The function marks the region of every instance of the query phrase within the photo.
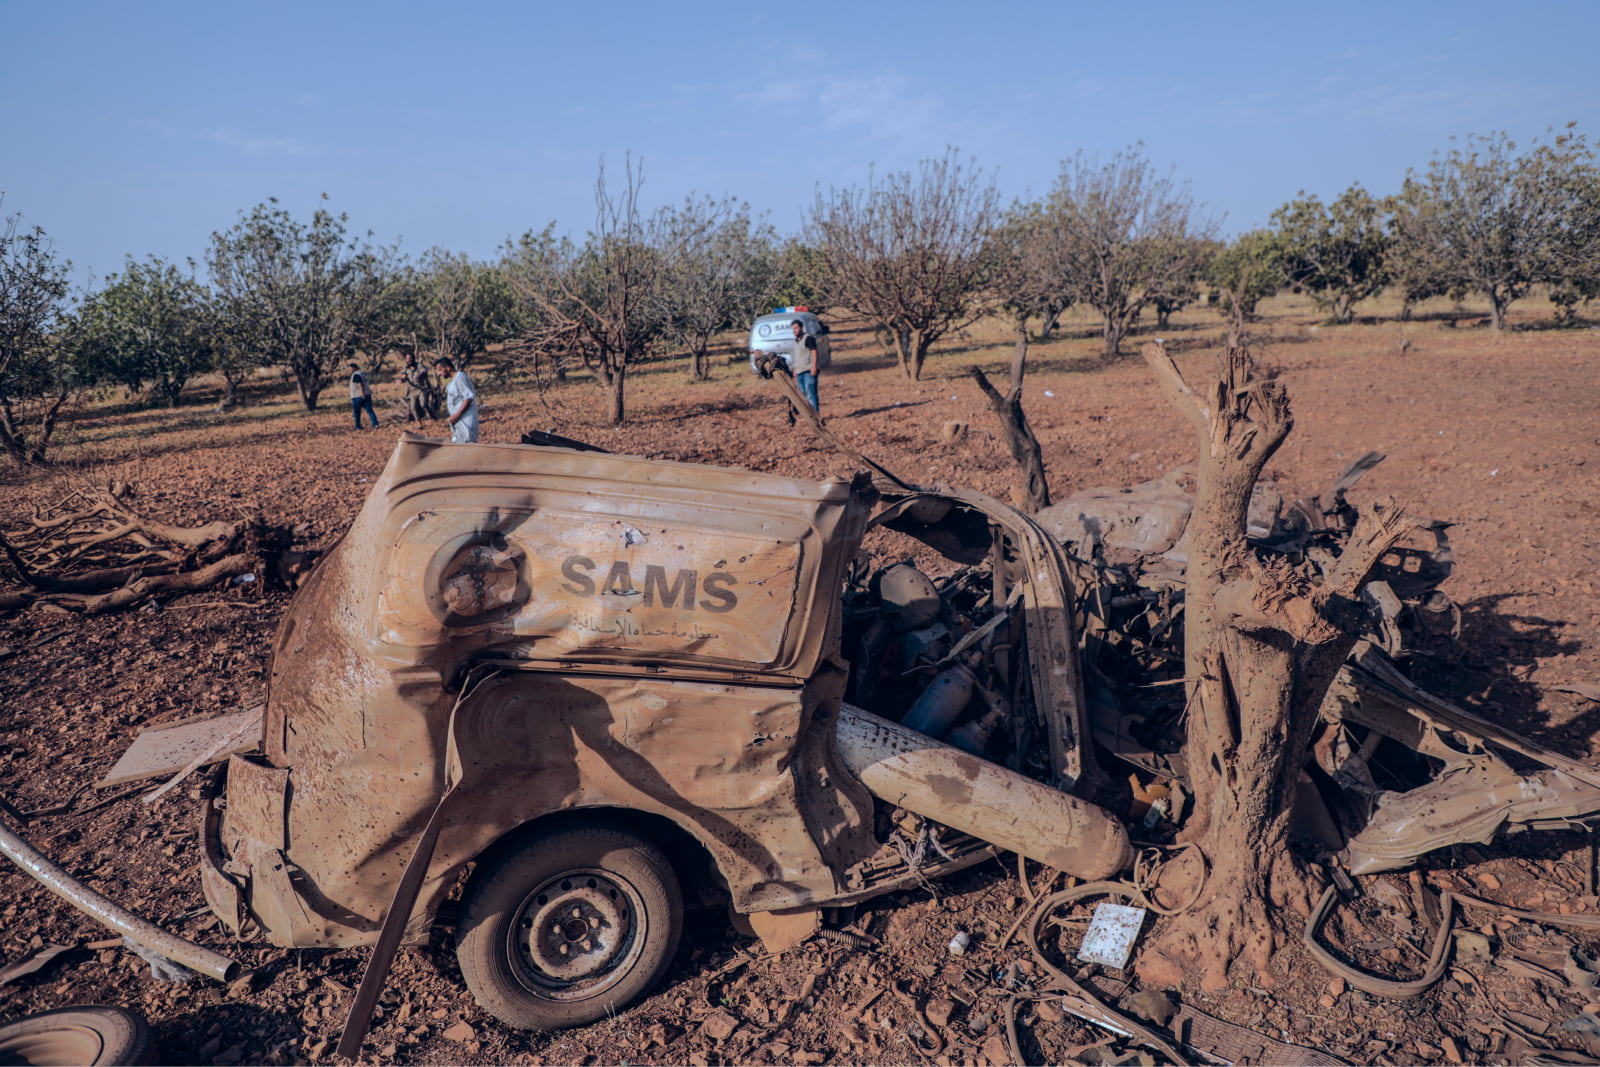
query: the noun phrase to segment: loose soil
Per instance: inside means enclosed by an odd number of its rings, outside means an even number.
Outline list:
[[[1258,323],[1260,365],[1288,382],[1297,428],[1266,473],[1289,498],[1317,494],[1368,448],[1388,454],[1353,496],[1395,496],[1416,514],[1451,521],[1457,569],[1443,588],[1463,609],[1462,639],[1413,665],[1420,682],[1576,759],[1600,759],[1600,704],[1558,687],[1600,682],[1600,423],[1595,419],[1600,331],[1544,329],[1531,317],[1505,337],[1450,317],[1320,327],[1304,303],[1284,298]],[[166,1064],[326,1062],[368,953],[231,944],[204,906],[195,854],[200,812],[197,778],[147,806],[134,788],[91,788],[142,728],[252,706],[264,699],[268,644],[290,596],[251,582],[120,614],[85,619],[39,606],[0,620],[0,797],[30,817],[21,832],[76,877],[154,922],[238,957],[250,973],[235,984],[158,982],[147,963],[123,947],[81,948],[110,935],[8,864],[0,863],[0,968],[52,943],[76,947],[39,972],[0,986],[0,1018],[78,1003],[120,1004],[149,1017]],[[512,1032],[479,1010],[463,988],[444,928],[429,947],[402,950],[366,1048],[368,1059],[407,1064],[1004,1062],[1005,974],[1027,983],[1033,962],[1003,936],[1047,879],[1036,867],[1027,886],[1009,861],[867,904],[848,926],[882,942],[875,951],[823,939],[774,958],[734,931],[724,914],[695,913],[667,980],[643,1003],[588,1029],[550,1034]],[[380,429],[355,432],[337,387],[309,414],[274,382],[257,383],[254,407],[222,416],[199,400],[174,412],[102,406],[82,412],[55,470],[0,484],[0,524],[84,486],[129,481],[143,513],[193,524],[256,509],[327,547],[346,528],[400,432],[400,384],[379,375]],[[1459,953],[1448,979],[1415,1001],[1379,1001],[1329,976],[1291,943],[1271,975],[1241,973],[1223,995],[1173,990],[1184,1003],[1262,1033],[1364,1063],[1524,1062],[1536,1048],[1585,1049],[1562,1024],[1600,1000],[1581,970],[1561,978],[1570,946],[1596,951],[1595,941],[1488,912],[1466,919],[1488,938],[1489,956]],[[785,422],[781,398],[733,353],[709,383],[687,383],[679,361],[643,366],[630,381],[628,424],[605,427],[601,394],[583,379],[539,389],[520,377],[512,353],[490,353],[471,368],[485,401],[484,440],[512,442],[526,429],[550,430],[621,452],[816,477],[851,474],[849,462]],[[841,323],[821,390],[825,418],[853,446],[911,481],[973,487],[1005,499],[1019,478],[966,365],[1001,376],[1010,349],[992,323],[934,353],[923,382],[907,383],[867,330]],[[1103,366],[1087,318],[1032,354],[1024,405],[1043,446],[1055,500],[1087,487],[1134,485],[1191,460],[1196,444],[1137,356]],[[1599,915],[1587,836],[1549,832],[1429,856],[1429,878],[1515,907]],[[1430,931],[1427,920],[1404,918],[1405,873],[1384,876],[1332,935],[1407,974],[1421,969]],[[1021,1044],[1029,1061],[1097,1061],[1106,1035],[1043,1001],[1020,1013]],[[1165,334],[1191,381],[1204,374],[1222,329],[1208,312],[1191,312]],[[953,1009],[935,1057],[909,1002]],[[964,957],[946,949],[958,929],[973,939]],[[1125,987],[1121,972],[1105,972],[1108,996]],[[949,444],[949,422],[970,428]]]

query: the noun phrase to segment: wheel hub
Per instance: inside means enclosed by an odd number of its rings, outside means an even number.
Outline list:
[[[530,896],[519,920],[519,948],[526,964],[539,973],[562,982],[574,982],[600,974],[616,964],[625,955],[633,926],[627,895],[613,881],[600,873],[569,874],[548,884]]]

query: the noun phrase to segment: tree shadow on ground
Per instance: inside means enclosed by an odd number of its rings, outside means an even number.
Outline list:
[[[1564,752],[1586,753],[1589,739],[1600,726],[1600,704],[1565,722],[1552,722],[1549,713],[1541,708],[1542,689],[1529,678],[1544,659],[1580,652],[1583,645],[1561,633],[1573,623],[1502,610],[1503,602],[1517,594],[1492,594],[1460,605],[1462,622],[1460,638],[1452,644],[1429,642],[1415,659],[1412,674],[1418,684],[1540,744]]]
[[[849,352],[836,352],[831,363],[823,373],[823,378],[831,376],[852,374],[891,368],[898,364],[895,356],[878,353],[851,351]],[[931,358],[940,353],[929,353]]]
[[[915,407],[925,406],[930,402],[922,399],[913,401],[907,401],[871,408],[859,408],[852,411],[840,414],[839,418],[851,418],[862,417],[886,413],[903,411]]]
[[[237,1048],[224,1062],[262,1063],[303,1061],[298,1043],[305,1032],[300,1019],[285,1012],[269,1010],[247,1003],[227,1003],[207,1007],[152,1025],[156,1046],[155,1062],[173,1065],[200,1065],[221,1062],[218,1058]]]

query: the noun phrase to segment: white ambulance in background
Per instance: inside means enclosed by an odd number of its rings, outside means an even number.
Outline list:
[[[748,345],[752,369],[759,371],[758,361],[764,356],[778,356],[792,371],[795,343],[791,323],[797,318],[803,323],[806,335],[816,337],[819,369],[827,369],[831,363],[831,349],[828,326],[805,306],[776,307],[771,313],[758,316],[752,326]]]

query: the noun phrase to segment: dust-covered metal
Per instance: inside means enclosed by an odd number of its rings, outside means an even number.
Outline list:
[[[863,898],[980,860],[998,844],[1094,878],[1116,871],[1132,856],[1115,816],[1063,791],[1092,768],[1071,622],[1072,584],[1060,546],[1026,516],[979,494],[875,488],[869,480],[817,482],[556,447],[450,446],[404,437],[350,530],[307,581],[276,639],[263,756],[231,759],[222,814],[208,817],[204,887],[227,925],[287,946],[371,944],[404,866],[444,789],[448,714],[469,671],[497,668],[459,703],[453,737],[461,771],[410,918],[408,937],[419,937],[462,868],[506,836],[554,818],[625,813],[640,826],[699,845],[737,912],[788,914]],[[867,783],[892,762],[869,755],[855,774],[838,724],[847,691],[882,728],[918,739],[895,750],[934,791],[885,804]],[[855,559],[868,524],[900,532],[943,553],[955,573],[936,582],[906,571],[882,584]],[[892,724],[935,675],[966,676],[938,716],[943,745]],[[842,643],[865,657],[847,662]]]
[[[1297,835],[1361,874],[1407,866],[1429,851],[1455,844],[1487,842],[1508,830],[1576,826],[1600,817],[1600,771],[1544,749],[1413,685],[1401,670],[1416,646],[1460,634],[1460,612],[1439,587],[1454,567],[1446,523],[1427,523],[1432,546],[1401,545],[1385,556],[1365,589],[1368,631],[1329,689],[1299,805]],[[1089,489],[1037,516],[1073,553],[1089,711],[1096,739],[1108,752],[1139,769],[1134,796],[1150,788],[1183,791],[1186,773],[1182,758],[1185,540],[1193,472],[1181,469],[1128,490]],[[1345,494],[1383,455],[1368,452],[1348,468],[1329,490],[1327,507],[1317,498],[1286,503],[1273,487],[1258,486],[1251,502],[1248,535],[1255,551],[1287,561],[1315,581],[1332,566],[1358,515]],[[1144,833],[1158,837],[1179,825],[1179,812],[1151,809]]]
[[[100,788],[153,777],[191,772],[200,766],[225,760],[236,751],[241,752],[259,748],[263,707],[259,706],[244,711],[221,715],[179,725],[155,727],[141,731],[112,768],[94,786]]]
[[[168,959],[175,961],[220,981],[230,981],[237,977],[239,966],[233,959],[203,947],[150,923],[73,878],[5,824],[0,822],[0,852],[46,888],[95,920]]]
[[[351,528],[305,583],[276,637],[261,756],[233,755],[222,795],[207,793],[202,879],[209,902],[231,930],[294,947],[372,944],[393,902],[388,938],[420,939],[465,867],[477,865],[462,910],[489,951],[472,964],[481,984],[507,958],[515,971],[485,1006],[514,1025],[571,1025],[612,1011],[611,989],[635,996],[664,969],[678,930],[674,916],[638,920],[656,969],[631,986],[623,964],[645,953],[631,940],[597,974],[569,975],[559,950],[591,952],[596,922],[543,925],[535,940],[508,925],[503,946],[481,931],[532,906],[507,888],[509,904],[485,904],[526,860],[531,893],[569,871],[627,894],[634,917],[677,905],[680,882],[702,899],[725,899],[776,952],[820,929],[820,908],[860,901],[1010,850],[1093,881],[1133,862],[1125,818],[1148,840],[1171,840],[1189,803],[1182,753],[1185,528],[1193,503],[1182,470],[1132,491],[1090,491],[1034,518],[970,490],[918,488],[884,473],[821,482],[607,454],[548,436],[526,445],[451,445],[404,436]],[[1574,825],[1600,815],[1600,775],[1416,690],[1397,669],[1415,642],[1451,634],[1460,618],[1438,586],[1452,565],[1444,524],[1433,524],[1434,546],[1395,549],[1372,586],[1370,639],[1322,708],[1298,834],[1361,871],[1402,864],[1446,843],[1485,840],[1508,826]],[[1329,506],[1260,489],[1251,505],[1250,546],[1320,581],[1356,520],[1344,493],[1377,459],[1365,456],[1332,487]],[[533,853],[552,840],[572,850],[571,868]]]
[[[842,712],[837,733],[840,753],[846,765],[876,797],[1037,861],[1093,881],[1130,867],[1134,855],[1123,824],[1104,809],[847,704]]]

